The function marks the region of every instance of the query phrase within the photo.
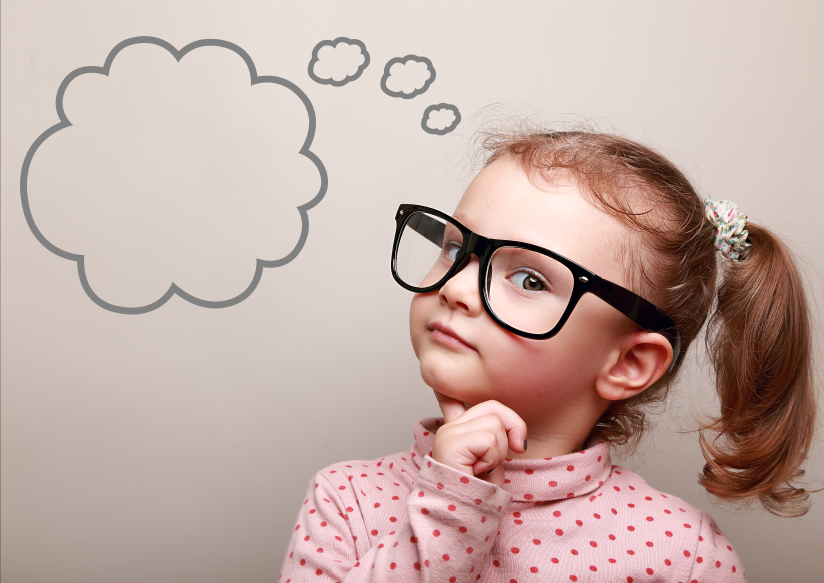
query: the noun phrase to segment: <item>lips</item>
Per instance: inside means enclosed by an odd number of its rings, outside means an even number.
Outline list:
[[[464,348],[477,351],[475,347],[462,337],[454,330],[448,326],[440,322],[434,322],[429,325],[429,329],[433,334],[433,338],[441,342],[451,346]]]

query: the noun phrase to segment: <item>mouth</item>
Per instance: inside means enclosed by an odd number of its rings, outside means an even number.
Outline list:
[[[448,326],[440,322],[433,322],[428,327],[431,332],[432,339],[440,344],[452,349],[477,351],[477,349],[464,339],[454,330]]]

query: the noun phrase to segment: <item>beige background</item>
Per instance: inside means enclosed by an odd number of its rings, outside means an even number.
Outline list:
[[[414,420],[439,414],[435,399],[420,379],[406,330],[410,295],[392,280],[388,267],[394,212],[400,202],[424,203],[451,212],[471,175],[463,161],[475,113],[491,103],[560,120],[584,117],[660,149],[686,170],[705,196],[735,201],[749,216],[788,238],[803,264],[813,302],[820,381],[824,224],[821,171],[824,147],[823,3],[770,3],[408,2],[360,3],[2,2],[2,201],[2,533],[3,583],[276,581],[298,510],[312,473],[336,461],[375,458],[409,448]],[[309,238],[299,257],[282,268],[267,269],[252,296],[228,309],[205,309],[177,298],[143,315],[121,315],[100,308],[82,291],[75,262],[57,257],[36,240],[23,217],[19,183],[23,158],[33,141],[57,120],[54,94],[66,75],[80,66],[100,65],[116,43],[139,34],[160,37],[178,48],[205,37],[229,40],[248,52],[261,75],[284,76],[307,93],[318,116],[313,150],[326,165],[330,184],[324,200],[309,212]],[[781,520],[759,511],[738,514],[710,502],[695,480],[703,462],[689,421],[692,414],[714,409],[711,379],[699,352],[690,354],[683,378],[636,457],[621,461],[655,486],[708,510],[734,543],[752,583],[821,581],[824,496],[818,493],[808,516]],[[340,88],[313,83],[306,70],[315,43],[340,36],[361,39],[373,59],[359,80]],[[392,99],[378,89],[383,63],[411,52],[432,59],[438,77],[428,92],[412,100]],[[418,125],[424,107],[441,101],[457,105],[466,119],[454,134],[442,137],[425,134]],[[821,424],[806,471],[815,484],[823,481]]]

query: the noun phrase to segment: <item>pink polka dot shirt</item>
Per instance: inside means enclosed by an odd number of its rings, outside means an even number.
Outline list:
[[[709,515],[678,498],[654,490],[632,471],[611,464],[609,443],[593,439],[582,451],[548,459],[508,459],[503,462],[505,480],[504,489],[441,464],[431,458],[434,435],[443,418],[424,418],[414,425],[415,443],[411,450],[376,460],[343,462],[327,467],[313,477],[293,531],[279,580],[283,583],[405,582],[424,581],[448,583],[488,582],[531,583],[579,581],[627,582],[720,583],[745,581],[744,569],[731,545]]]

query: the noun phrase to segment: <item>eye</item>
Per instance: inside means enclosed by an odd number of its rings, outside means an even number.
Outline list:
[[[455,242],[448,242],[444,247],[444,252],[449,261],[454,262],[461,247],[461,245]]]
[[[545,286],[543,282],[535,276],[525,271],[520,271],[511,276],[511,281],[518,287],[528,291],[541,291],[545,289]]]

